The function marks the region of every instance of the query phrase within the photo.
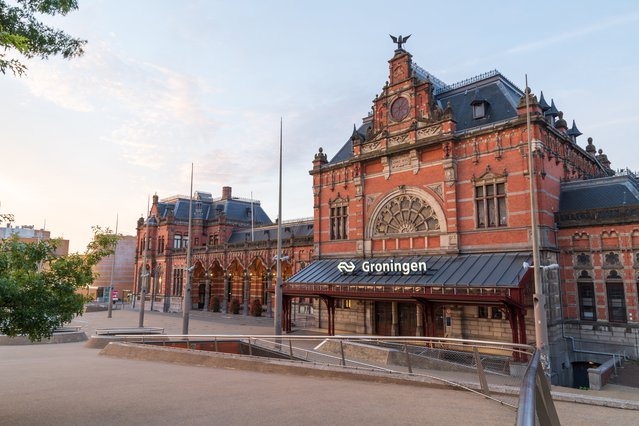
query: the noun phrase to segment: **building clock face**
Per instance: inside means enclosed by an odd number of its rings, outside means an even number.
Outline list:
[[[392,103],[391,108],[391,117],[395,120],[400,121],[407,117],[409,113],[409,103],[407,99],[403,97],[399,97]]]

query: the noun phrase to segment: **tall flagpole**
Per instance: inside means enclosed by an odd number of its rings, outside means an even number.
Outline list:
[[[527,127],[528,149],[530,193],[532,235],[533,267],[534,285],[535,293],[533,296],[533,311],[535,322],[535,327],[536,347],[541,353],[547,364],[544,369],[550,366],[550,361],[548,343],[548,336],[547,321],[545,305],[545,298],[541,276],[541,268],[539,248],[539,231],[537,214],[538,210],[536,192],[536,178],[534,168],[533,153],[532,134],[529,101],[530,91],[526,74],[525,79],[526,86],[525,90],[526,102]]]
[[[277,335],[282,335],[282,302],[282,273],[281,269],[282,251],[282,183],[282,119],[281,117],[280,126],[279,162],[279,194],[277,228],[277,243],[276,266],[275,309],[274,334]]]
[[[183,310],[183,319],[182,334],[188,334],[189,324],[189,318],[191,306],[191,280],[192,272],[191,259],[192,219],[192,210],[193,188],[193,162],[191,165],[191,177],[189,201],[189,215],[188,226],[187,249],[187,267],[186,288],[184,289]]]
[[[144,315],[145,307],[146,287],[151,270],[147,271],[147,265],[149,242],[149,232],[150,210],[150,195],[147,202],[147,214],[145,232],[145,247],[143,261],[143,267],[141,284],[140,289],[140,303],[139,326],[140,328],[144,327]]]
[[[254,242],[254,211],[253,194],[251,190],[251,192],[251,242]]]
[[[110,282],[108,290],[108,296],[107,300],[108,306],[108,318],[112,318],[112,306],[113,302],[112,298],[113,292],[113,280],[116,261],[117,249],[117,239],[116,240],[116,244],[113,255],[111,271]],[[118,224],[119,214],[116,214],[116,219],[115,234],[116,238],[117,238],[118,228]]]

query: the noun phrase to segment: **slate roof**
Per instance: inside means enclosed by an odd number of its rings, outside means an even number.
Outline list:
[[[517,117],[517,107],[519,99],[524,94],[498,72],[488,73],[486,78],[463,85],[454,89],[439,93],[435,98],[443,110],[450,101],[453,112],[453,117],[457,124],[457,133],[470,129]],[[484,118],[473,119],[472,102],[477,100],[484,100],[488,105]]]
[[[353,284],[399,286],[403,285],[433,287],[496,287],[515,288],[519,286],[526,272],[523,267],[524,262],[532,263],[532,255],[528,253],[496,253],[492,254],[473,254],[442,256],[426,256],[361,259],[324,259],[315,261],[287,280],[285,284]],[[418,273],[404,274],[400,272],[392,272],[375,274],[362,272],[361,265],[364,260],[375,262],[426,262],[428,270],[425,274]],[[342,273],[337,268],[338,264],[343,261],[355,263],[355,271],[351,273]]]
[[[622,175],[620,176],[606,177],[581,181],[567,182],[561,184],[561,190],[559,212],[563,213],[588,210],[613,208],[629,206],[639,206],[639,186],[635,177],[628,175]]]
[[[438,81],[434,86],[434,99],[443,110],[450,103],[457,126],[457,133],[461,134],[474,128],[481,127],[517,117],[517,107],[520,97],[523,96],[523,92],[496,70],[478,76],[452,85],[443,85],[444,83],[428,74],[429,78]],[[328,163],[335,164],[348,160],[353,157],[352,145],[350,137],[335,156]],[[474,119],[473,114],[472,103],[479,100],[486,102],[486,113],[484,118]],[[361,135],[365,135],[368,127],[372,126],[372,120],[366,120],[358,129]],[[418,77],[423,78],[418,72]]]
[[[276,242],[277,236],[277,225],[256,227],[252,232],[251,228],[247,229],[235,230],[230,237],[228,241],[229,244],[235,244],[253,241],[258,242],[271,240]],[[313,237],[313,219],[302,221],[282,224],[282,240],[286,240],[292,237]]]
[[[272,224],[271,220],[261,206],[259,201],[256,200],[252,201],[234,197],[229,199],[215,199],[193,200],[192,215],[193,219],[218,220],[222,211],[225,215],[228,222],[238,222],[251,223],[251,208],[254,215],[254,225],[261,225]],[[161,218],[166,218],[168,214],[169,210],[173,210],[174,217],[178,220],[188,221],[189,203],[189,198],[178,197],[169,201],[163,201],[158,203],[158,213]]]

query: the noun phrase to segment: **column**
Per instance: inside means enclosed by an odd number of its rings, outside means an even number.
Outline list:
[[[399,329],[398,318],[398,303],[396,302],[392,302],[392,322],[391,335],[396,337],[399,333],[398,334]]]
[[[424,336],[424,325],[423,308],[420,302],[416,302],[416,336]]]
[[[207,311],[209,310],[210,293],[211,285],[211,281],[210,277],[211,273],[207,270],[205,274],[205,287],[204,306],[204,310]]]
[[[249,269],[245,269],[243,273],[243,316],[248,316],[249,310],[250,288],[250,276],[248,270]]]
[[[230,273],[226,270],[224,270],[224,291],[222,305],[222,311],[226,314],[230,313],[229,312],[229,302],[228,298],[229,294],[230,278]]]

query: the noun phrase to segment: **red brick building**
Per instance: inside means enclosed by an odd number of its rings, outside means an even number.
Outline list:
[[[233,197],[231,187],[224,187],[221,198],[213,198],[210,193],[196,192],[193,200],[192,213],[192,305],[193,309],[211,309],[217,300],[224,312],[228,311],[233,300],[237,300],[246,315],[251,302],[257,300],[270,310],[270,289],[274,280],[277,237],[277,227],[262,209],[259,201]],[[182,310],[182,298],[186,281],[189,202],[189,196],[175,196],[160,200],[155,194],[147,222],[142,217],[138,221],[138,240],[136,259],[136,295],[144,282],[143,276],[145,260],[149,278],[146,288],[149,308],[157,310],[176,311]],[[289,258],[281,264],[283,277],[287,278],[308,264],[312,258],[312,221],[308,219],[283,223],[283,255]],[[149,239],[148,250],[145,250],[145,237],[148,229]]]
[[[359,333],[401,335],[431,335],[535,343],[532,295],[534,288],[532,269],[524,269],[523,262],[532,263],[530,181],[526,95],[496,70],[449,86],[416,65],[409,53],[399,47],[389,62],[389,78],[373,101],[372,110],[330,161],[321,148],[313,160],[314,222],[314,263],[288,280],[284,290],[285,298],[315,296],[324,302],[316,308],[320,326]],[[618,341],[617,349],[637,358],[637,250],[639,242],[639,188],[634,177],[615,177],[605,154],[595,151],[591,141],[585,149],[576,142],[581,134],[573,121],[571,128],[553,102],[529,95],[534,172],[540,240],[540,266],[561,264],[561,271],[546,268],[542,274],[554,382],[569,383],[572,376],[571,362],[582,360],[601,360],[595,352],[608,352],[589,341]],[[574,202],[610,180],[627,189],[602,206]],[[625,215],[599,214],[610,219],[602,222],[593,209],[617,210],[623,198],[629,206]],[[582,313],[587,309],[595,310],[597,317]],[[575,268],[575,262],[587,262],[587,267]],[[572,221],[561,215],[573,211]],[[596,192],[605,199],[606,188]],[[418,265],[426,263],[426,273]]]
[[[410,54],[400,46],[389,61],[389,78],[373,101],[372,110],[331,160],[320,148],[313,161],[314,219],[291,225],[284,239],[285,254],[292,258],[285,265],[283,328],[290,330],[295,319],[293,301],[311,302],[317,327],[364,334],[445,336],[535,344],[532,298],[534,287],[532,270],[523,266],[532,263],[532,216],[536,215],[540,238],[540,266],[560,265],[542,271],[553,383],[571,383],[573,362],[594,360],[601,363],[610,352],[637,358],[639,255],[639,186],[634,175],[615,176],[603,151],[596,152],[591,139],[585,148],[577,144],[580,133],[573,120],[571,128],[553,103],[524,92],[500,73],[492,71],[455,84],[446,84],[415,64]],[[209,306],[211,295],[221,295],[225,301],[267,299],[272,282],[276,227],[263,215],[251,234],[249,216],[194,214],[194,305]],[[163,292],[165,310],[174,306],[170,296],[179,296],[185,265],[183,246],[174,242],[186,234],[185,198],[160,202],[154,198],[149,231],[153,241],[163,241],[157,248],[151,243],[149,269],[160,271],[157,294]],[[209,208],[226,210],[234,202],[247,212],[249,201],[232,199],[230,189]],[[529,170],[527,111],[531,121],[533,173]],[[533,212],[530,199],[531,176],[537,194],[537,209]],[[140,243],[145,224],[141,218],[138,229]]]

